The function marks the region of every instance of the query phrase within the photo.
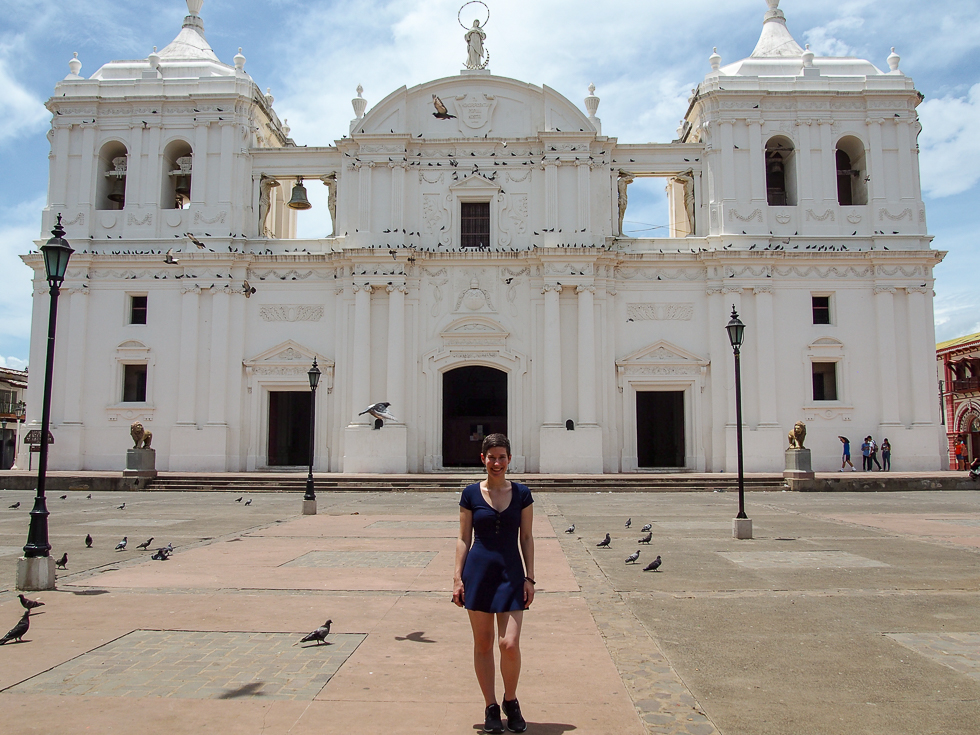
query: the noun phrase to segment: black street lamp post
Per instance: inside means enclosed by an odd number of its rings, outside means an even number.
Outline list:
[[[304,499],[304,514],[316,514],[316,499],[314,485],[313,472],[315,441],[315,395],[321,372],[317,365],[315,357],[313,364],[308,374],[311,391],[309,449],[309,468]]]
[[[25,559],[47,558],[51,548],[48,538],[48,514],[45,498],[45,490],[48,455],[48,439],[50,420],[52,382],[58,299],[70,257],[74,251],[64,238],[65,232],[61,223],[61,214],[52,232],[53,236],[41,249],[44,259],[46,276],[50,289],[50,301],[47,346],[42,402],[41,437],[36,498],[30,517],[28,540],[23,550]]]
[[[740,373],[740,348],[743,341],[745,325],[741,322],[733,304],[731,319],[726,328],[730,342],[732,346],[734,355],[735,377],[736,424],[737,461],[738,481],[738,495],[739,507],[736,519],[747,519],[744,507],[744,483],[743,460],[742,427],[741,396]]]

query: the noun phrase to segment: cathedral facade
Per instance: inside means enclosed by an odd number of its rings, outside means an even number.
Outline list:
[[[672,143],[623,143],[602,130],[593,89],[581,108],[554,89],[491,74],[486,68],[482,28],[467,30],[468,68],[453,76],[395,90],[369,110],[359,91],[350,127],[329,147],[298,146],[238,54],[229,65],[218,59],[205,39],[200,0],[187,0],[189,13],[175,41],[143,60],[110,62],[86,79],[76,58],[50,100],[50,181],[40,245],[60,214],[74,252],[61,295],[52,412],[51,469],[122,470],[134,420],[152,430],[158,470],[223,472],[306,466],[312,409],[317,472],[430,472],[477,464],[481,438],[499,430],[510,435],[517,472],[609,473],[668,468],[715,472],[736,470],[733,352],[725,328],[734,309],[746,326],[740,361],[746,471],[782,471],[787,429],[803,420],[817,470],[838,467],[841,436],[889,436],[899,469],[939,470],[943,443],[934,371],[933,268],[942,258],[927,232],[917,163],[918,93],[893,52],[884,72],[866,60],[816,57],[793,40],[777,0],[770,0],[758,45],[748,58],[726,65],[713,53]],[[670,236],[642,240],[621,233],[631,182],[644,177],[661,178],[669,194]],[[334,232],[317,240],[296,238],[296,209],[306,207],[305,186],[327,186]],[[43,366],[48,300],[41,255],[23,256],[36,273],[31,365]],[[41,383],[30,383],[28,423],[39,423]],[[315,358],[322,374],[312,407],[307,373]],[[363,410],[384,400],[393,419],[377,420]]]

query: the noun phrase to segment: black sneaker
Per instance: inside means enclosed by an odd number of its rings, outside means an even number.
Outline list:
[[[505,732],[501,718],[501,709],[499,705],[495,703],[487,706],[485,713],[485,719],[484,732],[497,734]]]
[[[521,713],[520,706],[516,698],[512,700],[503,700],[503,710],[507,718],[507,728],[512,732],[521,733],[527,730],[527,724]]]

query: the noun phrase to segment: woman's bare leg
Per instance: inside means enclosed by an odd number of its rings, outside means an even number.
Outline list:
[[[486,706],[496,703],[495,690],[495,672],[493,648],[494,630],[494,617],[493,613],[487,613],[470,610],[468,611],[474,640],[474,666],[479,685],[485,699]]]
[[[523,611],[497,613],[498,635],[498,644],[501,656],[500,668],[504,684],[503,699],[509,701],[515,699],[521,668],[520,637],[523,615]]]

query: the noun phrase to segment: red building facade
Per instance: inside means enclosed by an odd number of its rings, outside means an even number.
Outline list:
[[[967,464],[980,454],[980,332],[937,344],[938,371],[946,425],[951,469],[956,469],[954,448],[958,438],[962,437],[967,447]]]

